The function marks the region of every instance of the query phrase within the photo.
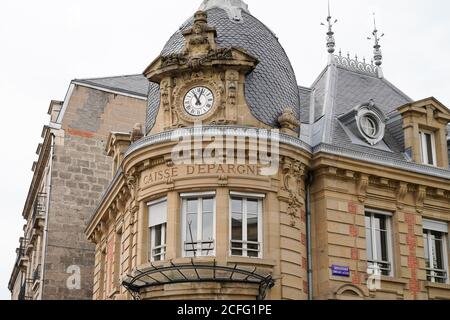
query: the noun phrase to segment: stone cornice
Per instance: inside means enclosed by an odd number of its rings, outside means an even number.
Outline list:
[[[450,180],[450,170],[441,168],[417,164],[415,163],[379,155],[373,154],[369,154],[327,144],[322,144],[317,146],[313,150],[313,154],[323,153],[350,158],[350,159],[363,161],[369,163],[400,170],[443,179]]]
[[[36,164],[32,180],[27,197],[24,207],[22,215],[24,219],[28,219],[28,214],[31,210],[37,191],[43,175],[45,167],[50,156],[52,140],[51,137],[51,133],[52,128],[48,126],[45,126],[44,135],[44,140],[39,154],[39,158]]]

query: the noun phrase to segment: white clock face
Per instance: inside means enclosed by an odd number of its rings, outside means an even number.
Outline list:
[[[189,115],[197,117],[202,116],[208,113],[213,108],[214,102],[214,96],[211,90],[205,87],[194,87],[185,95],[184,102],[184,106],[185,110]]]

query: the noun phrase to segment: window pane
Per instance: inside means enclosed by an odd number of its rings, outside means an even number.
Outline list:
[[[186,230],[186,242],[190,243],[192,242],[196,242],[197,240],[197,213],[189,213],[188,215],[187,213]]]
[[[231,251],[233,256],[243,256],[242,243],[233,243],[232,246],[233,246]]]
[[[212,198],[207,198],[209,199],[203,199],[203,212],[211,212],[211,214],[214,210],[213,205],[214,207],[214,202]]]
[[[252,242],[258,242],[258,216],[252,214],[247,216],[247,241]]]
[[[442,269],[444,269],[443,244],[441,238],[442,240],[442,234],[438,232],[432,232],[433,244],[433,253],[434,269],[444,270]]]
[[[154,247],[157,247],[162,245],[162,225],[157,225],[159,226],[155,226],[154,229],[155,238]]]
[[[191,200],[187,200],[187,212],[190,213],[197,213],[198,211],[198,200],[196,199],[189,199]]]
[[[426,264],[426,268],[430,268],[430,261],[429,248],[428,235],[426,232],[424,235],[424,249]]]
[[[426,146],[427,149],[426,150],[428,157],[428,163],[429,165],[433,165],[434,163],[433,151],[432,144],[432,139],[431,134],[425,134]]]
[[[259,255],[259,245],[255,244],[248,244],[247,247],[247,255],[250,257],[258,257]]]
[[[382,215],[374,215],[374,226],[373,226],[376,230],[380,230],[385,231],[387,230],[386,225],[386,217]]]
[[[380,235],[380,247],[381,255],[378,257],[383,261],[388,262],[389,260],[388,249],[387,232],[385,231],[380,231],[379,235]]]
[[[232,212],[235,213],[242,213],[243,211],[242,209],[243,203],[242,199],[233,198],[232,201]]]
[[[213,219],[214,219],[213,212],[204,212],[202,222],[203,226],[202,235],[202,241],[206,242],[207,241],[213,241],[214,230]]]
[[[247,212],[248,214],[252,214],[257,215],[258,213],[258,201],[259,200],[249,199],[247,201]]]
[[[243,233],[242,214],[237,213],[233,213],[232,216],[232,240],[237,240],[242,241],[243,239]]]
[[[370,228],[366,228],[366,241],[367,255],[367,259],[372,261],[373,259],[374,261],[373,252],[372,234],[372,233]],[[370,226],[370,223],[369,224]]]

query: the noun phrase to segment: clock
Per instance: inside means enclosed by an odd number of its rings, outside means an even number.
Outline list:
[[[186,112],[190,115],[195,117],[199,117],[204,115],[211,111],[214,105],[214,96],[213,92],[209,89],[205,87],[194,87],[186,93],[184,100],[184,108]]]

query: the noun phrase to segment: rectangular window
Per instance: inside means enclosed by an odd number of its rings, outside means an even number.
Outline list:
[[[422,160],[423,164],[434,166],[437,166],[436,147],[435,140],[435,136],[433,132],[429,131],[421,131],[420,134],[421,152]]]
[[[231,255],[254,258],[262,258],[262,200],[265,196],[249,195],[241,195],[237,193],[232,193],[231,196],[230,212],[231,248]]]
[[[149,253],[150,261],[153,262],[165,260],[166,250],[166,237],[167,215],[167,199],[163,198],[149,203],[149,228],[150,249]]]
[[[393,276],[393,263],[392,250],[391,227],[391,214],[377,211],[366,211],[365,226],[366,224],[366,242],[368,266],[368,273],[372,274],[388,276]]]
[[[427,278],[430,282],[447,284],[449,280],[448,275],[448,259],[447,252],[448,230],[448,224],[446,223],[424,219],[424,247],[426,264]]]
[[[182,204],[183,250],[183,255],[186,257],[215,256],[215,192],[210,193],[194,194],[182,194]]]
[[[120,280],[123,272],[122,265],[123,261],[122,260],[123,255],[122,248],[122,232],[121,230],[117,232],[116,231],[115,239],[116,243],[115,244],[115,256],[114,277],[114,285],[118,287],[121,285]]]

